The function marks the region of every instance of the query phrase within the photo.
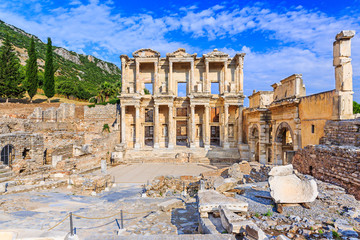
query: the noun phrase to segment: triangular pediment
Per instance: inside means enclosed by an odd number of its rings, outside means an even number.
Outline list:
[[[134,58],[137,57],[147,58],[156,57],[160,57],[160,53],[152,49],[140,49],[136,51],[132,54]]]
[[[223,57],[229,57],[229,54],[219,51],[216,49],[215,48],[212,52],[205,54],[204,53],[204,57],[215,58],[220,57],[218,58]]]
[[[184,58],[187,58],[192,57],[197,55],[192,55],[188,53],[185,52],[187,51],[183,48],[179,48],[179,49],[173,52],[174,53],[169,53],[168,52],[167,57]]]

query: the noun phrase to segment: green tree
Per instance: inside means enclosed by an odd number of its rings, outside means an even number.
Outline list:
[[[55,94],[55,90],[54,73],[53,58],[53,54],[51,38],[48,38],[47,49],[46,54],[45,67],[44,80],[43,89],[45,94],[48,99],[48,102],[50,102],[50,98],[52,98]]]
[[[68,99],[71,95],[75,96],[76,94],[76,87],[74,83],[70,80],[67,79],[63,81],[59,81],[59,84],[58,82],[56,91],[58,94],[65,95]]]
[[[30,44],[30,47],[28,51],[29,58],[26,65],[26,73],[25,86],[28,93],[30,97],[30,101],[32,104],[32,100],[35,95],[37,91],[38,85],[38,74],[37,57],[36,53],[35,46],[34,38],[32,36]]]
[[[356,114],[360,114],[360,104],[354,101],[353,104],[353,113]]]
[[[6,98],[6,104],[9,98],[19,98],[23,97],[24,89],[22,85],[23,76],[20,71],[20,67],[19,60],[15,53],[8,36],[6,36],[2,46],[0,48],[0,95],[1,96]]]
[[[105,82],[101,84],[98,93],[98,98],[102,101],[108,101],[109,99],[109,97],[116,95],[116,90],[114,86],[106,81]]]

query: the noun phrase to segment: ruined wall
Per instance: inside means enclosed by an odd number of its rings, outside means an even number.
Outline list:
[[[275,101],[282,100],[280,99],[299,97],[304,96],[306,95],[306,91],[305,87],[303,83],[302,76],[301,74],[294,74],[280,81],[280,83],[276,83],[272,85],[274,93],[273,97]]]
[[[54,107],[48,108],[44,110],[40,107],[35,108],[33,112],[33,113],[28,116],[28,119],[34,120],[37,122],[62,122],[71,120],[75,118],[76,112],[75,108],[76,110],[75,104],[61,103],[59,107],[57,108]]]
[[[312,145],[319,144],[320,138],[324,136],[324,129],[325,125],[328,120],[332,120],[336,115],[337,107],[336,109],[337,104],[335,96],[336,95],[335,90],[325,92],[308,96],[301,98],[299,106],[299,115],[301,122],[302,146]]]
[[[85,120],[102,119],[107,119],[116,118],[117,109],[117,105],[115,104],[109,104],[105,105],[96,105],[93,107],[84,106],[84,118]]]
[[[32,134],[24,132],[13,132],[15,133],[0,134],[0,151],[7,145],[9,144],[13,146],[15,150],[15,156],[14,161],[9,165],[15,164],[23,159],[23,155],[24,149],[28,150],[27,158],[31,158],[33,160],[37,163],[43,165],[44,137],[40,134]]]
[[[349,192],[355,195],[356,199],[360,199],[360,119],[355,120],[337,121],[327,121],[324,131],[324,136],[320,141],[320,145],[312,145],[308,146],[303,149],[298,151],[295,156],[293,162],[294,167],[299,171],[306,174],[310,174],[321,180],[337,184],[345,188]]]
[[[314,146],[308,146],[297,152],[293,160],[294,167],[300,172],[305,174],[309,174],[320,180],[336,184],[345,188],[348,192],[352,194],[360,201],[360,149],[356,148],[336,146],[316,145]]]

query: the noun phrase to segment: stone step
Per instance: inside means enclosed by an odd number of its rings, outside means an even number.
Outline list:
[[[0,173],[0,180],[1,178],[5,178],[11,176],[12,176],[12,172],[10,171],[6,172]]]
[[[8,177],[0,178],[0,183],[6,182],[11,180],[14,178],[11,176]]]

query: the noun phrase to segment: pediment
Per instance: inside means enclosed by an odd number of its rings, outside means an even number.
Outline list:
[[[185,52],[187,51],[183,48],[179,48],[179,49],[173,52],[174,53],[169,53],[168,52],[167,57],[184,58],[187,58],[192,57],[197,55],[195,54],[191,55],[191,54]]]
[[[212,52],[205,54],[204,53],[204,57],[213,58],[229,57],[229,54],[219,51],[216,49],[215,48]]]
[[[152,49],[140,49],[136,51],[132,54],[134,58],[136,57],[149,58],[156,57],[160,57],[160,53]]]

